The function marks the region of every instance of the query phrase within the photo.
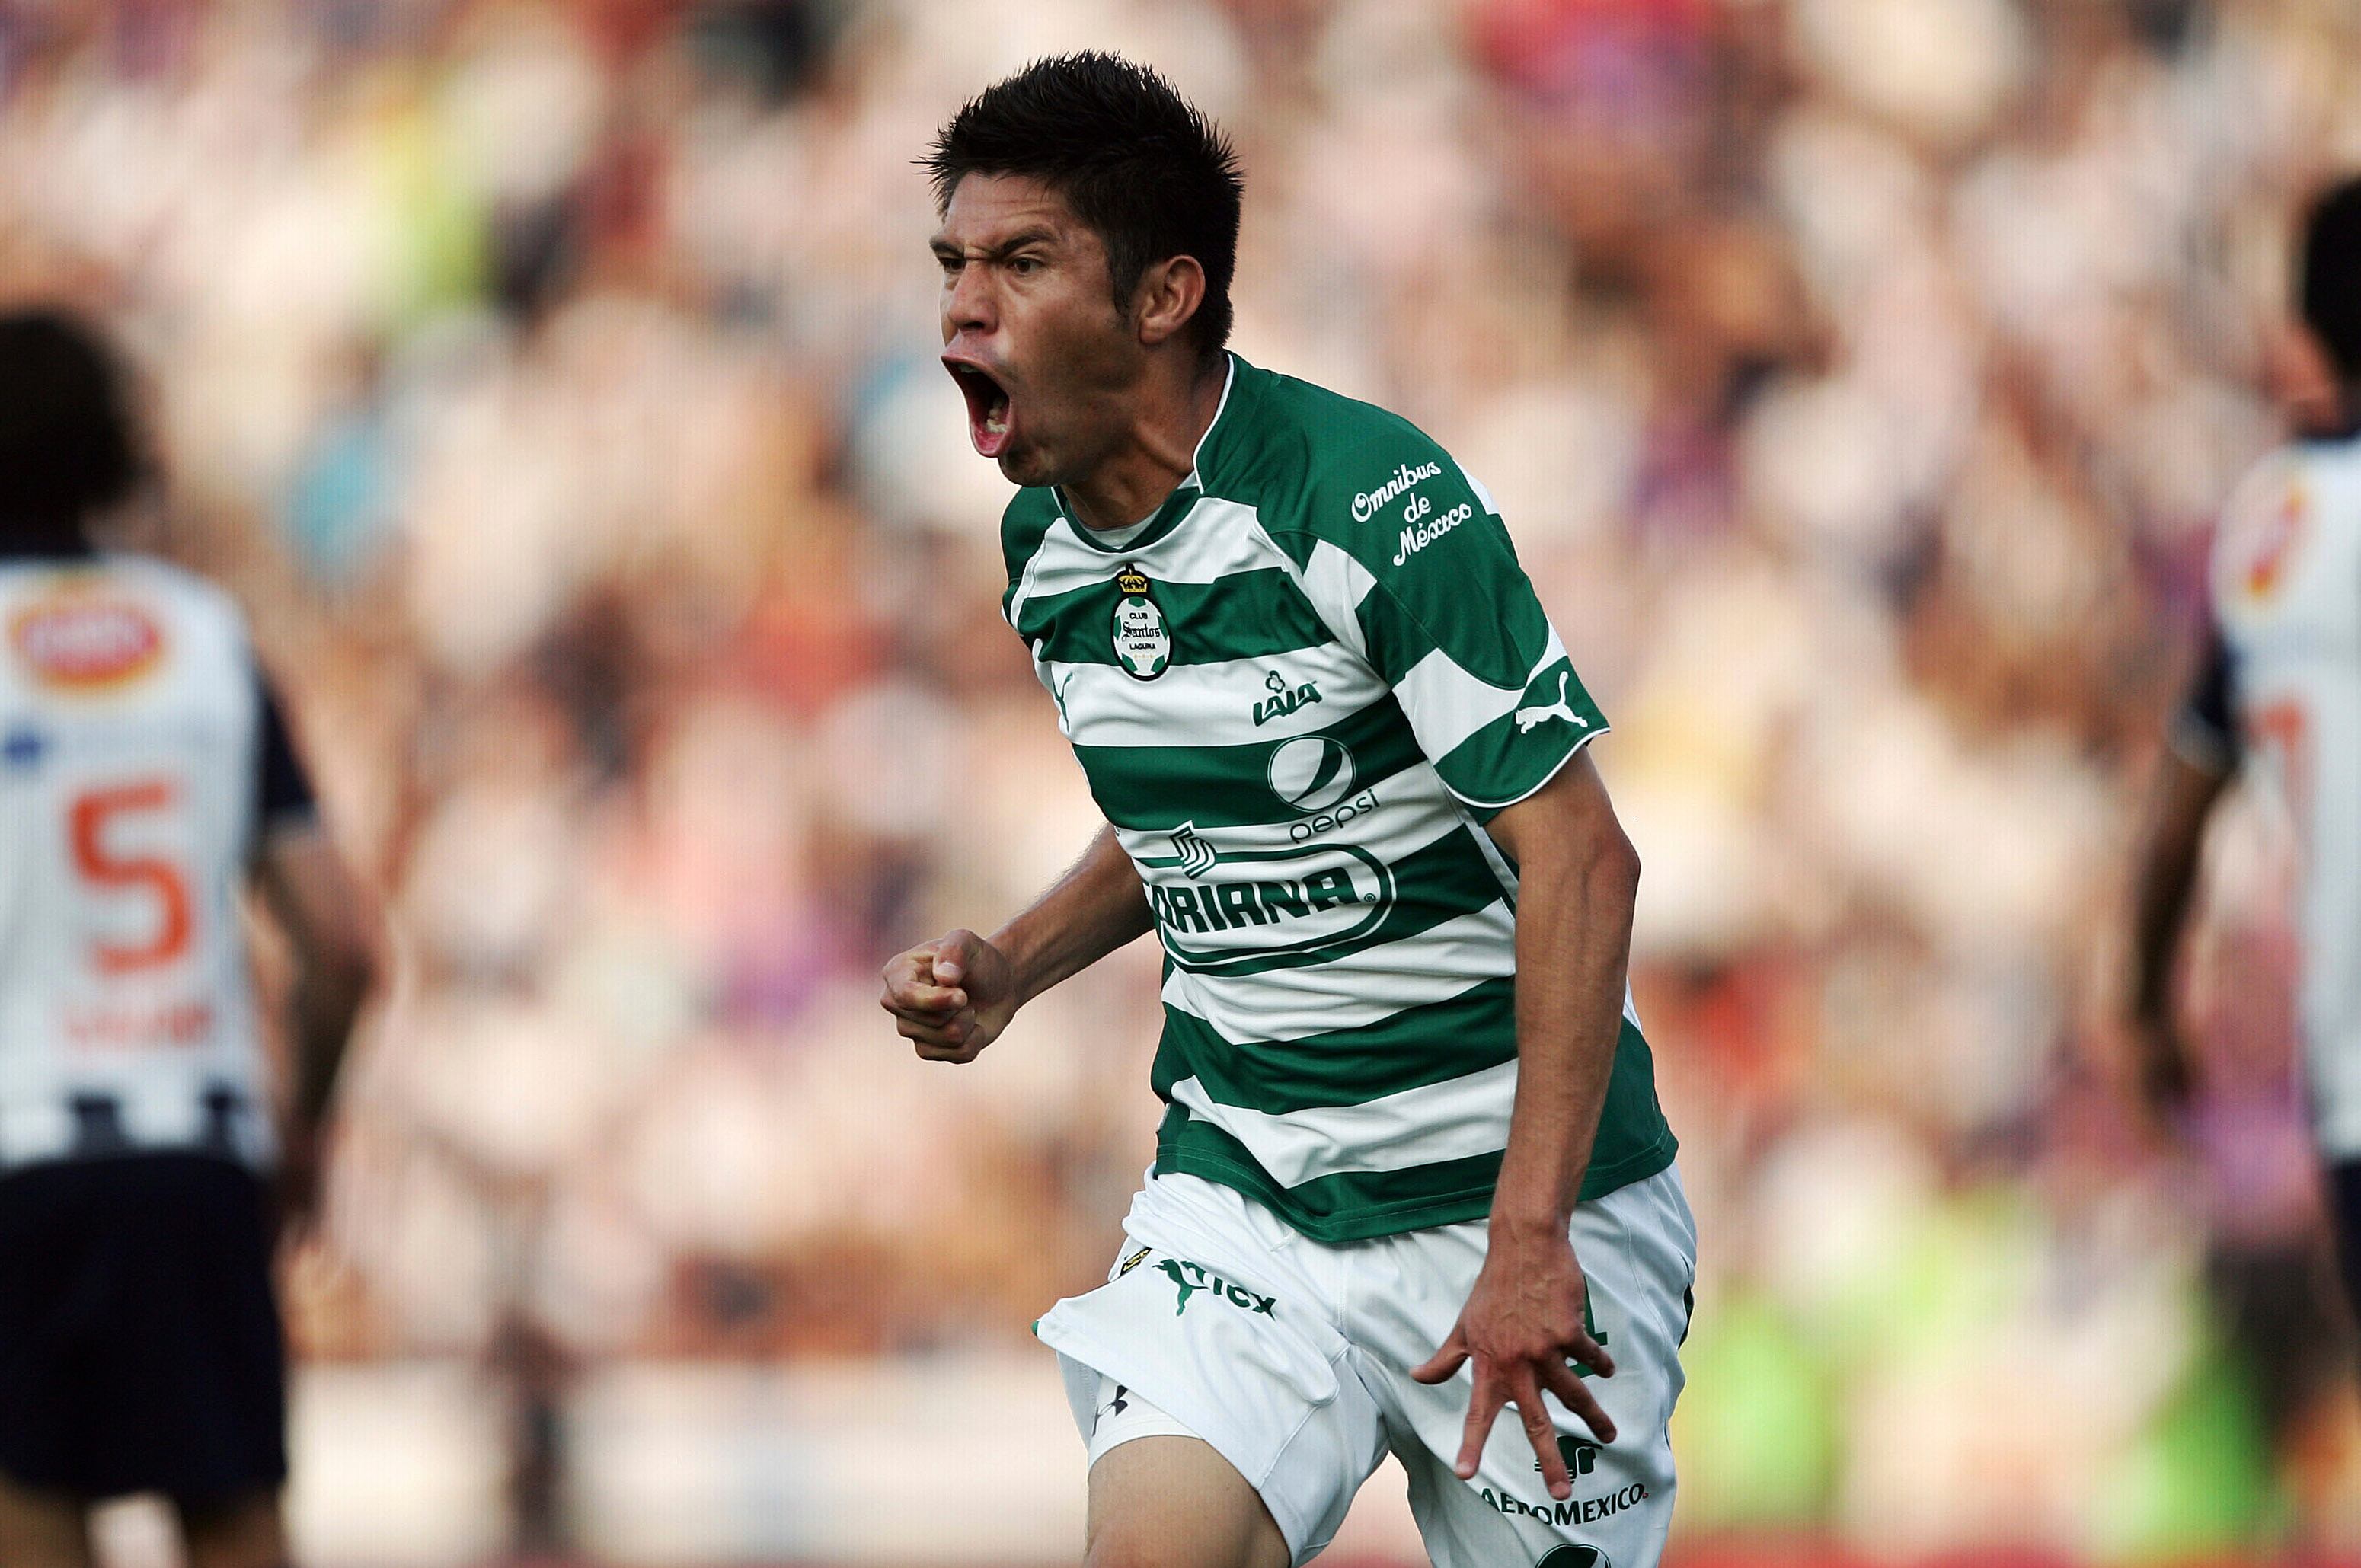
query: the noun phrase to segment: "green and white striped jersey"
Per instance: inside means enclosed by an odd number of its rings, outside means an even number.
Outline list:
[[[1540,787],[1606,726],[1548,621],[1490,499],[1438,445],[1401,418],[1232,357],[1225,396],[1184,484],[1119,546],[1074,521],[1052,488],[1021,490],[1004,516],[1007,619],[1028,645],[1099,805],[1139,870],[1165,950],[1165,1023],[1152,1082],[1167,1103],[1155,1169],[1192,1173],[1245,1190],[1313,1238],[1342,1242],[1485,1215],[1506,1141],[1515,1080],[1513,869],[1478,825]],[[1676,1148],[1655,1097],[1652,1059],[1628,996],[1609,1089],[1582,1197],[1591,1199],[1664,1169]]]

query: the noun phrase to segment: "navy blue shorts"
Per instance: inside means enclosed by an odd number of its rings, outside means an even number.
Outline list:
[[[0,1471],[20,1484],[98,1498],[151,1490],[199,1507],[278,1488],[285,1479],[285,1347],[270,1276],[272,1233],[267,1190],[252,1171],[217,1156],[157,1153],[28,1166],[0,1178]]]

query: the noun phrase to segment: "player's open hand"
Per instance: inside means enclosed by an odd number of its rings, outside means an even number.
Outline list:
[[[1005,1028],[1018,1002],[1014,969],[1000,951],[973,932],[961,929],[898,955],[884,967],[882,1006],[896,1018],[898,1034],[912,1041],[922,1059],[961,1063],[971,1061]]]
[[[1572,1483],[1542,1392],[1554,1393],[1604,1443],[1614,1441],[1616,1427],[1568,1359],[1603,1377],[1614,1375],[1611,1358],[1584,1325],[1587,1284],[1570,1242],[1562,1230],[1516,1236],[1493,1224],[1487,1257],[1457,1323],[1437,1354],[1411,1375],[1421,1382],[1436,1385],[1451,1378],[1464,1363],[1474,1362],[1474,1386],[1455,1472],[1465,1481],[1475,1478],[1485,1441],[1505,1405],[1515,1404],[1553,1498],[1571,1497]]]

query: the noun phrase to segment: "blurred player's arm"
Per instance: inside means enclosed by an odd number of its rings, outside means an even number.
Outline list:
[[[2210,643],[2191,691],[2174,717],[2151,789],[2136,865],[2127,1032],[2139,1091],[2153,1111],[2168,1113],[2187,1102],[2195,1071],[2173,1014],[2173,977],[2196,882],[2207,821],[2238,764],[2230,659],[2217,632]]]
[[[896,1018],[898,1031],[925,1060],[970,1062],[1000,1034],[1021,1005],[1152,929],[1152,916],[1136,868],[1111,827],[1103,828],[1076,864],[1034,904],[987,939],[962,928],[898,955],[885,966],[882,1006]]]
[[[292,1057],[288,1124],[282,1137],[280,1179],[283,1222],[292,1230],[308,1225],[316,1202],[325,1127],[350,1036],[379,972],[379,933],[371,905],[319,818],[308,779],[293,750],[275,701],[266,692],[262,700],[258,828],[248,872],[254,894],[288,944],[291,966]]]

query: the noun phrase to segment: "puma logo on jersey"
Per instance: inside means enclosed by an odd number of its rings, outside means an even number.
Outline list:
[[[1588,721],[1575,713],[1566,702],[1569,676],[1568,672],[1561,672],[1557,700],[1549,705],[1526,707],[1517,709],[1514,716],[1519,733],[1528,733],[1543,723],[1554,718],[1562,718],[1579,728],[1588,729]]]

